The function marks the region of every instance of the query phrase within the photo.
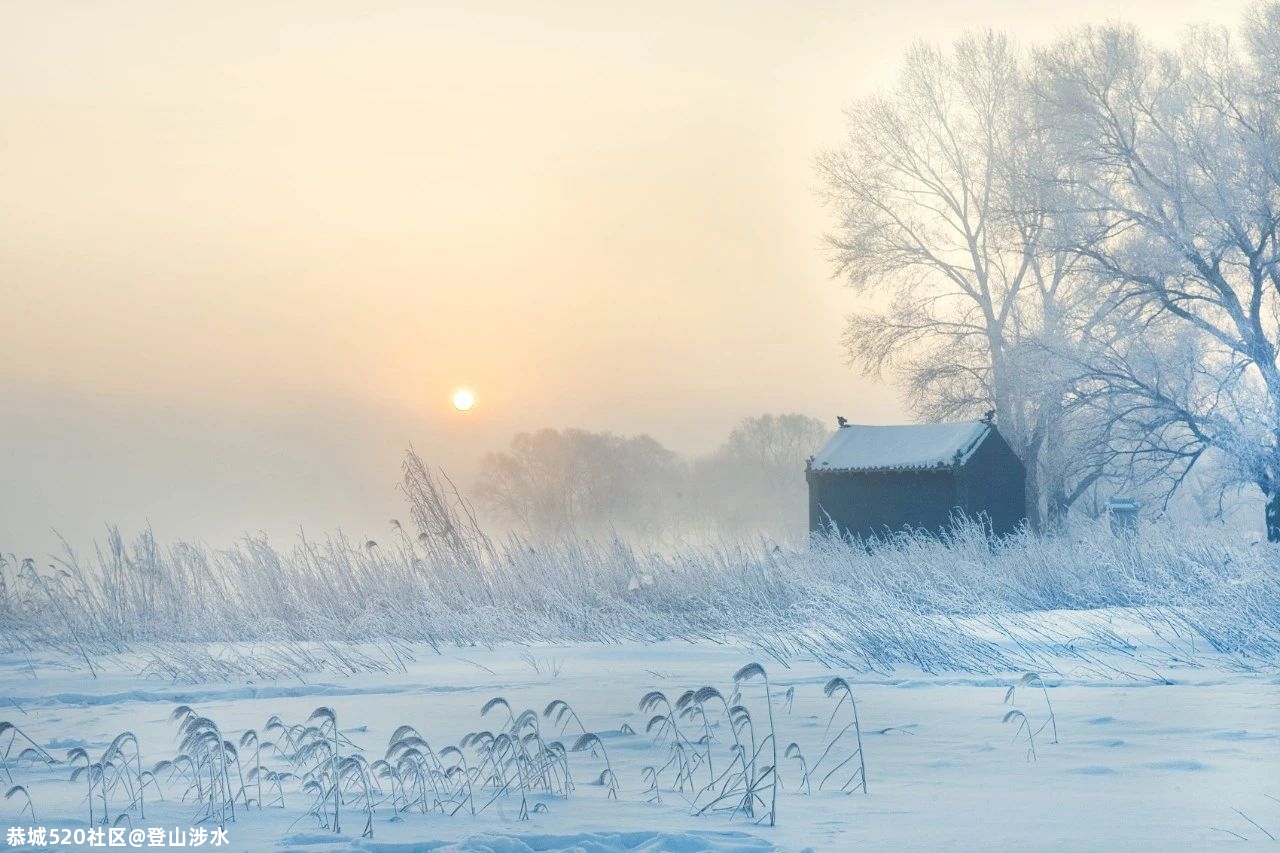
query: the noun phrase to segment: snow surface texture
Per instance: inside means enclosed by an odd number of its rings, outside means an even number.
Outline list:
[[[0,713],[60,759],[81,744],[95,761],[121,731],[136,732],[145,767],[178,753],[174,707],[186,703],[218,724],[233,744],[248,727],[260,730],[271,715],[301,723],[320,705],[333,709],[341,735],[371,761],[382,756],[396,727],[411,724],[438,750],[477,730],[502,726],[498,708],[482,717],[481,707],[501,695],[516,713],[531,707],[549,738],[560,727],[541,713],[551,700],[564,699],[600,738],[618,778],[617,800],[596,782],[604,762],[591,750],[568,753],[576,788],[567,796],[537,796],[528,820],[518,820],[519,796],[500,797],[479,815],[407,814],[395,820],[387,803],[374,810],[372,838],[359,838],[365,820],[356,807],[344,806],[342,836],[336,836],[305,813],[311,798],[294,784],[285,786],[286,807],[240,808],[228,829],[232,849],[315,851],[617,851],[988,850],[1199,850],[1280,836],[1280,684],[1273,669],[1250,671],[1210,653],[1183,664],[1146,643],[1140,624],[1117,611],[1039,616],[1057,632],[1083,615],[1106,622],[1149,656],[1152,668],[1128,678],[1118,672],[1135,668],[1127,652],[1110,672],[1064,657],[1057,675],[1044,675],[1060,741],[1053,744],[1045,697],[1037,685],[1019,685],[1010,705],[1003,699],[1018,675],[928,674],[903,667],[888,675],[842,673],[802,658],[787,668],[767,660],[782,768],[776,828],[728,812],[693,816],[692,794],[676,792],[672,774],[662,775],[658,803],[647,791],[643,767],[662,765],[670,755],[670,739],[645,733],[650,716],[636,707],[647,690],[662,690],[670,697],[709,684],[730,696],[735,672],[759,653],[735,643],[577,644],[417,651],[402,673],[360,673],[335,681],[180,685],[140,679],[129,658],[103,659],[96,680],[64,656],[11,655],[0,660]],[[832,675],[845,675],[858,699],[869,793],[842,793],[811,778],[812,794],[804,794],[799,762],[782,758],[782,747],[795,741],[812,768],[828,740],[827,721],[836,702],[822,691]],[[16,760],[15,748],[7,768],[29,791],[37,819],[23,813],[22,795],[0,801],[0,832],[14,826],[87,826],[83,781],[70,783],[70,768]],[[149,790],[146,825],[190,827],[199,807],[180,800],[183,785],[159,773],[164,802]],[[765,728],[764,683],[756,678],[738,685],[759,734]],[[1001,720],[1015,706],[1038,728],[1034,761],[1014,723]],[[711,715],[715,761],[729,760],[728,724]],[[1093,647],[1096,657],[1119,653]]]
[[[907,468],[929,468],[954,464],[959,453],[961,461],[967,459],[991,427],[983,421],[962,422],[909,425],[846,425],[837,430],[813,458],[812,467],[816,470],[865,470]]]

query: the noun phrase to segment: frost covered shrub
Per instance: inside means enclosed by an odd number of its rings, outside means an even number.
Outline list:
[[[1020,535],[992,544],[977,525],[963,525],[946,539],[906,534],[872,544],[820,539],[801,551],[735,544],[669,553],[569,538],[532,547],[520,539],[493,540],[485,535],[463,501],[410,454],[403,475],[411,522],[395,524],[386,540],[356,542],[339,535],[281,550],[253,537],[221,551],[183,543],[163,548],[148,531],[129,544],[115,530],[90,562],[68,552],[51,567],[0,556],[0,647],[58,647],[85,659],[128,649],[152,649],[155,673],[179,680],[249,672],[257,677],[288,676],[321,666],[344,672],[399,667],[405,644],[741,638],[780,660],[801,653],[856,670],[887,671],[903,663],[929,670],[1024,671],[1043,668],[1037,651],[1070,644],[1084,665],[1092,665],[1084,646],[1125,650],[1125,640],[1100,621],[1064,625],[1058,635],[1028,634],[1027,611],[1116,608],[1185,655],[1208,648],[1267,663],[1280,659],[1280,555],[1275,547],[1202,530],[1193,538],[1169,527],[1149,527],[1121,540],[1100,525],[1084,525],[1057,537]],[[248,658],[173,643],[231,643],[270,640],[276,655],[260,652]]]

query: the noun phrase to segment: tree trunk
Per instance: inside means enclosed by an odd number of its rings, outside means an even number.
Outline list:
[[[1044,491],[1043,487],[1039,460],[1044,446],[1044,431],[1038,427],[1023,447],[1021,455],[1026,473],[1024,496],[1024,510],[1031,530],[1036,533],[1044,532],[1046,526],[1044,516],[1041,509],[1041,498]]]
[[[1043,532],[1044,526],[1042,522],[1040,507],[1040,484],[1039,467],[1037,461],[1029,453],[1029,457],[1024,464],[1026,472],[1024,495],[1024,509],[1031,531],[1037,533]]]
[[[1058,531],[1064,529],[1071,503],[1063,488],[1056,486],[1047,490],[1047,504],[1045,516],[1045,525],[1048,530]]]
[[[1280,491],[1266,493],[1265,518],[1267,536],[1268,542],[1280,542]]]

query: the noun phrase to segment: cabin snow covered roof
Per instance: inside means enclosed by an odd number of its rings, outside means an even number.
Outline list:
[[[957,452],[961,463],[969,458],[992,428],[987,421],[976,421],[911,425],[863,425],[847,424],[839,428],[813,458],[809,469],[813,471],[855,471],[925,469],[951,465],[956,462]]]

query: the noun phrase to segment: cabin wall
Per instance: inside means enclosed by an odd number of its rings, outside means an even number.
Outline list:
[[[998,432],[992,431],[959,472],[958,479],[964,511],[971,516],[986,515],[995,535],[1006,535],[1013,532],[1026,521],[1025,507],[1026,469],[1011,448]]]
[[[960,506],[956,479],[951,468],[936,469],[856,472],[810,472],[808,476],[810,487],[810,531],[826,531],[831,518],[842,534],[866,537],[900,532],[907,526],[941,532],[950,525],[953,512]]]

